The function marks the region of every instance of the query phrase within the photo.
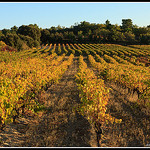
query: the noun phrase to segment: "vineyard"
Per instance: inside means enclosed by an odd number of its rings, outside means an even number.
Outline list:
[[[114,44],[51,44],[42,46],[38,48],[34,48],[17,52],[0,46],[0,134],[0,146],[3,147],[145,147],[150,144],[150,45],[131,45],[125,46]]]

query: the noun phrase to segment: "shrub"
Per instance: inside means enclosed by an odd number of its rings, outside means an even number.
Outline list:
[[[18,51],[16,49],[10,46],[7,45],[3,47],[2,46],[1,51],[8,51],[12,52],[13,51]]]
[[[0,42],[0,46],[6,46],[5,42],[1,41]]]

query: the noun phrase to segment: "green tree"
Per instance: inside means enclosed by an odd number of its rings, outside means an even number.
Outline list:
[[[56,42],[55,38],[55,34],[53,33],[51,33],[50,36],[50,43],[55,43]]]
[[[139,38],[140,40],[140,44],[148,44],[149,46],[150,42],[150,34],[148,33],[146,34],[141,34]]]
[[[61,43],[63,39],[63,34],[61,33],[56,32],[55,34],[55,38],[56,42]]]
[[[59,24],[56,28],[56,30],[61,30],[62,28]]]
[[[34,39],[33,45],[34,43],[34,47],[39,47],[40,45],[39,41],[35,40]]]
[[[57,31],[56,27],[53,26],[49,29],[50,33],[55,33]]]
[[[132,32],[132,26],[133,28],[132,20],[130,19],[122,19],[122,31],[125,32]]]
[[[37,25],[35,23],[34,25],[32,24],[28,25],[23,25],[19,27],[17,33],[20,34],[27,36],[33,37],[32,38],[40,43],[41,32]]]
[[[107,29],[106,29],[102,28],[104,29],[99,29],[97,35],[96,35],[98,39],[102,42],[106,43],[106,42],[110,41],[110,31]]]
[[[2,30],[0,30],[0,41],[4,41],[3,40],[5,36],[2,32]]]
[[[18,29],[18,28],[19,27],[13,26],[10,31],[12,31],[10,32],[16,34]]]
[[[22,41],[24,40],[21,40],[19,36],[16,34],[11,33],[7,33],[7,34],[4,38],[4,42],[8,45],[17,49],[18,51],[28,48],[28,46]]]
[[[18,35],[21,39],[22,40],[23,40],[25,44],[31,48],[34,46],[34,42],[33,38],[29,37],[31,36],[27,36],[19,34]]]
[[[113,30],[111,33],[111,41],[115,43],[121,43],[125,42],[126,38],[124,34],[125,33],[120,32],[116,30]]]
[[[135,35],[136,36],[140,36],[141,34],[145,34],[150,33],[150,30],[146,27],[135,27],[137,28],[133,28],[133,32]]]
[[[73,32],[72,31],[68,33],[68,37],[69,41],[74,43],[76,38]]]
[[[136,43],[135,36],[132,32],[125,32],[124,34],[125,36],[125,40],[127,44],[135,44]]]
[[[42,43],[45,44],[50,44],[50,33],[48,29],[44,29],[42,30],[41,31],[41,38],[40,38]]]
[[[3,29],[2,32],[2,34],[7,35],[5,34],[10,33],[12,32],[8,29]]]
[[[111,25],[109,20],[105,20],[107,21],[105,22],[106,28],[110,30],[112,25]]]

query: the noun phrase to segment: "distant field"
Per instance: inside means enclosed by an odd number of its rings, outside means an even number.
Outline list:
[[[0,140],[0,146],[5,147],[9,146],[14,147],[71,147],[134,147],[146,147],[150,142],[150,45],[133,45],[123,46],[115,44],[52,44],[18,52],[0,51]]]

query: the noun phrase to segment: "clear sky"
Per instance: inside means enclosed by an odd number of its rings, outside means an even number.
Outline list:
[[[45,28],[49,28],[53,26],[57,27],[58,25],[66,27],[71,27],[69,26],[76,24],[74,23],[79,23],[82,21],[86,21],[92,23],[96,23],[104,24],[107,19],[109,20],[111,24],[116,24],[121,25],[122,23],[122,19],[132,19],[133,24],[141,27],[145,26],[150,25],[150,2],[94,2],[42,2],[27,2],[29,3],[21,2],[8,2],[6,3],[0,2],[0,30],[4,29],[9,29],[15,25],[19,27],[22,25],[36,24],[40,27],[44,29]]]

